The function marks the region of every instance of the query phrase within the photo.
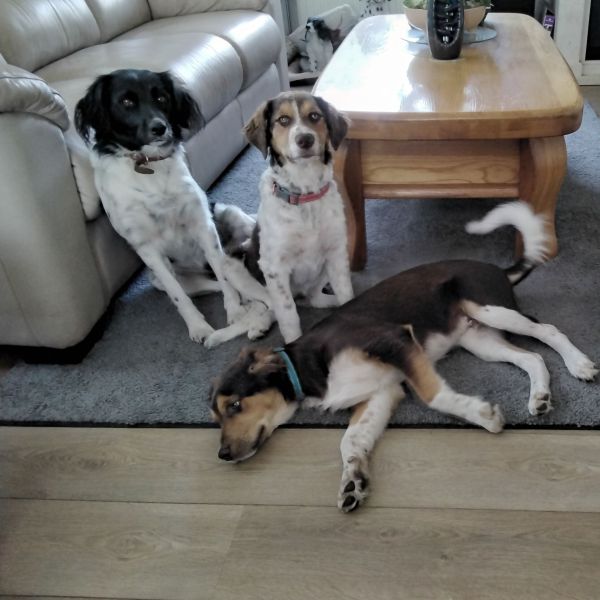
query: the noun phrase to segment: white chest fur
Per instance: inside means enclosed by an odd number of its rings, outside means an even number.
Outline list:
[[[182,263],[195,263],[204,261],[197,233],[199,227],[210,218],[204,193],[192,178],[185,162],[183,152],[178,151],[171,157],[148,164],[154,174],[142,174],[135,171],[133,162],[129,157],[117,156],[94,156],[94,164],[96,185],[104,208],[114,228],[136,249],[149,243],[160,248],[164,254]]]
[[[260,183],[261,201],[258,213],[258,222],[260,229],[261,259],[261,268],[266,275],[271,267],[281,272],[282,266],[290,275],[290,281],[294,294],[307,292],[321,276],[328,255],[333,248],[346,246],[346,229],[343,203],[334,181],[331,180],[329,190],[322,198],[300,205],[291,205],[273,193],[273,173],[268,169],[263,176]],[[311,183],[307,182],[300,186],[300,193],[314,192],[322,186],[321,178],[313,177]],[[299,189],[297,183],[293,189]],[[286,181],[280,184],[285,187]]]
[[[369,399],[377,390],[388,387],[393,384],[398,384],[403,380],[404,376],[401,371],[379,361],[367,359],[362,351],[354,349],[348,349],[337,355],[331,363],[327,383],[327,391],[323,399],[318,401],[313,400],[312,405],[325,410],[335,411],[350,408],[358,403]]]

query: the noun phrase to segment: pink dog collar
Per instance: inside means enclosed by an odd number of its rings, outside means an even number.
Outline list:
[[[330,183],[325,184],[319,191],[306,194],[294,194],[274,181],[273,184],[273,194],[292,205],[300,205],[321,199],[328,191],[330,187]]]

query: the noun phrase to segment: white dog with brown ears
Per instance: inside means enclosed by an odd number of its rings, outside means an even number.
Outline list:
[[[302,295],[310,306],[322,308],[341,305],[353,298],[348,258],[346,225],[343,202],[333,178],[332,154],[339,146],[347,132],[348,120],[322,99],[303,92],[286,92],[262,104],[245,127],[245,133],[250,143],[257,147],[270,162],[260,181],[260,204],[257,217],[257,231],[253,238],[255,255],[271,299],[271,306],[287,344],[302,334],[294,298]],[[334,294],[327,294],[322,291],[329,283]]]

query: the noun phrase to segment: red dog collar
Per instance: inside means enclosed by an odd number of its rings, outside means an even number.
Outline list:
[[[300,205],[321,199],[328,191],[330,187],[330,182],[326,183],[319,191],[306,194],[294,194],[274,181],[273,184],[273,191],[274,195],[293,205]]]

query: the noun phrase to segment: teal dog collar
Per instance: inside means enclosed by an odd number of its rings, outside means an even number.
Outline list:
[[[278,348],[274,348],[273,351],[279,355],[285,363],[288,377],[293,387],[297,402],[303,400],[305,396],[304,395],[298,374],[290,358],[282,346]]]

